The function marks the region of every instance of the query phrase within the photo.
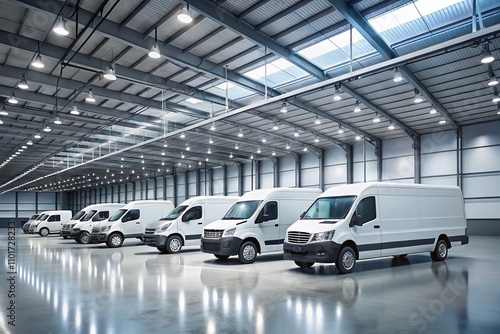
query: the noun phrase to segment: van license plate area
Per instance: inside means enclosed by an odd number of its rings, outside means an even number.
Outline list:
[[[301,246],[293,246],[293,249],[291,249],[295,252],[303,252],[303,247]]]

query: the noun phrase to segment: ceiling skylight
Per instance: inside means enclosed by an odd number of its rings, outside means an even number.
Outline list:
[[[266,64],[242,74],[248,77],[257,81],[264,81],[267,74],[268,85],[273,86],[279,85],[304,77],[308,75],[305,71],[294,65],[290,62],[280,57],[279,59],[267,64],[267,72],[266,69]]]
[[[220,84],[215,86],[215,88],[221,89],[222,90],[226,90],[226,86],[227,84],[227,88],[230,89],[236,86],[234,83],[230,82],[224,82]]]
[[[191,97],[185,100],[185,101],[189,103],[194,104],[202,103],[204,101],[194,98]]]

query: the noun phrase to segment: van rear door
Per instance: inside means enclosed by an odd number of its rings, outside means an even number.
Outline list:
[[[356,209],[351,219],[351,232],[353,235],[358,248],[360,259],[376,257],[380,257],[381,253],[381,232],[380,219],[377,208],[378,207],[377,198],[375,195],[363,197],[358,203]]]

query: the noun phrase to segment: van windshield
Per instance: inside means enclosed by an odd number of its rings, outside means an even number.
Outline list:
[[[32,220],[36,220],[37,219],[39,215],[34,215],[29,219]]]
[[[119,220],[128,210],[126,209],[120,209],[108,220],[111,222]]]
[[[243,201],[239,202],[236,202],[222,219],[224,220],[228,220],[247,219],[252,216],[262,201]]]
[[[311,219],[330,219],[337,220],[344,219],[352,206],[357,196],[341,196],[339,197],[326,197],[318,198],[305,213],[302,219],[304,220]]]
[[[188,206],[184,205],[183,206],[179,206],[177,207],[166,216],[160,219],[161,220],[172,220],[176,219],[185,211]]]
[[[81,219],[82,222],[87,221],[88,221],[94,216],[97,211],[98,210],[92,210],[90,211],[82,218]]]
[[[46,214],[42,215],[38,220],[40,221],[44,221],[50,216]]]
[[[85,214],[85,210],[84,212],[83,210],[78,212],[70,219],[73,220],[80,220],[80,218],[82,218]]]

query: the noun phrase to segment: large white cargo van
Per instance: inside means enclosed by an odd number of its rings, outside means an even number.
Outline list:
[[[62,224],[66,224],[70,220],[72,216],[72,212],[69,210],[57,210],[53,211],[49,211],[45,213],[45,217],[43,217],[43,220],[39,220],[34,222],[34,226],[33,233],[37,233],[41,236],[44,237],[50,234],[56,233],[60,233]]]
[[[339,273],[350,273],[354,268],[357,260],[390,256],[405,256],[410,253],[429,252],[433,260],[440,261],[446,259],[449,247],[468,244],[463,196],[460,188],[449,186],[437,186],[414,184],[367,183],[333,187],[324,192],[310,207],[301,218],[288,229],[284,247],[284,259],[295,261],[298,266],[312,266],[314,262],[327,263],[335,263]]]
[[[204,226],[222,217],[240,197],[234,196],[197,196],[189,199],[183,202],[165,217],[148,225],[141,240],[148,245],[156,248],[163,253],[176,253],[180,251],[183,246],[188,246],[199,245]]]
[[[119,209],[123,207],[125,204],[113,203],[106,203],[104,204],[96,204],[90,205],[81,210],[84,214],[82,216],[74,215],[78,218],[70,221],[68,224],[64,224],[60,235],[75,239],[76,243],[87,244],[90,242],[90,234],[93,226],[99,222],[107,219]]]
[[[220,259],[226,259],[232,255],[238,255],[241,263],[250,263],[254,262],[258,253],[281,251],[283,246],[286,230],[313,201],[321,193],[321,189],[305,188],[270,188],[251,191],[243,195],[226,214],[223,218],[205,226],[201,242],[201,251],[211,253]]]
[[[142,200],[131,202],[121,208],[117,211],[108,219],[95,225],[92,229],[91,234],[91,243],[106,243],[108,247],[112,248],[121,246],[125,238],[141,238],[148,224],[163,217],[173,210],[174,206],[172,201],[158,200]]]

